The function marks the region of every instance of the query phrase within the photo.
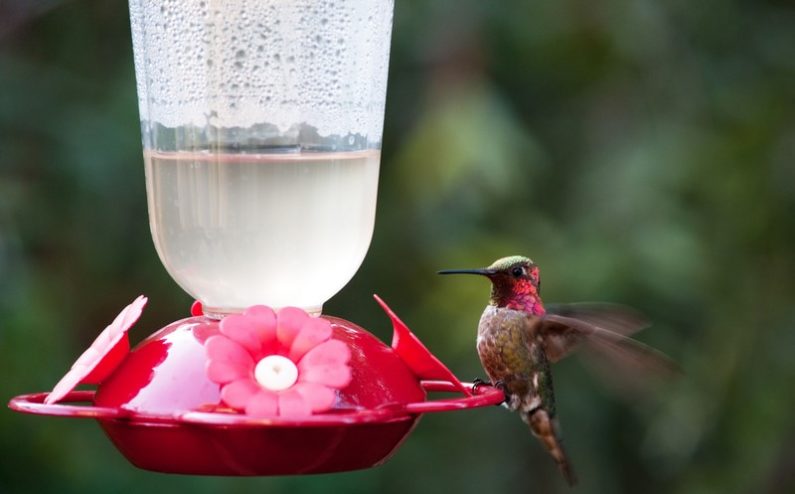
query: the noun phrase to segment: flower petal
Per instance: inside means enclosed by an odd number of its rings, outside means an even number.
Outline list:
[[[262,344],[258,333],[256,320],[242,314],[236,314],[227,316],[221,321],[219,329],[222,334],[245,348],[252,356],[256,356],[260,353]]]
[[[227,362],[237,362],[253,367],[254,363],[253,358],[245,348],[238,343],[222,335],[216,335],[209,338],[205,343],[205,350],[206,354],[209,359]]]
[[[318,345],[312,349],[303,357],[299,363],[299,369],[301,365],[311,366],[318,365],[341,364],[346,364],[350,359],[350,350],[344,342],[338,340],[332,339]]]
[[[374,295],[375,299],[393,323],[393,332],[392,347],[401,359],[418,378],[450,381],[456,388],[466,396],[472,396],[471,388],[463,385],[453,373],[435,356],[429,350],[409,328],[379,296]]]
[[[321,384],[304,382],[296,384],[293,389],[301,395],[308,405],[312,412],[321,412],[330,409],[334,404],[336,400],[336,391],[333,389]]]
[[[304,310],[294,307],[285,307],[277,312],[277,337],[280,343],[288,348],[292,345],[294,339],[299,332],[304,323],[308,321],[310,317]]]
[[[252,416],[259,417],[269,417],[276,416],[278,411],[278,398],[276,394],[267,390],[260,389],[258,393],[249,399],[245,407],[245,413]]]
[[[67,372],[55,386],[51,392],[47,396],[44,401],[44,404],[50,404],[58,402],[62,399],[78,385],[82,378],[83,371],[81,368],[80,372],[74,371]]]
[[[224,386],[221,391],[221,398],[224,403],[230,407],[240,410],[244,410],[251,399],[258,394],[261,389],[254,381],[249,378],[243,378],[230,383]]]
[[[259,319],[263,322],[268,323],[275,326],[276,322],[276,313],[269,307],[262,305],[254,305],[245,310],[244,314],[250,317],[254,317]]]
[[[278,395],[279,415],[285,417],[303,417],[311,415],[312,411],[309,404],[300,393],[293,389],[288,389]]]
[[[248,318],[255,322],[254,329],[261,345],[260,354],[254,356],[259,358],[267,354],[271,353],[271,349],[276,342],[276,314],[271,308],[261,305],[257,305],[247,309],[244,313]]]
[[[97,384],[106,378],[126,356],[129,351],[129,342],[126,336],[127,331],[139,318],[148,299],[141,295],[123,309],[105,329],[101,332],[88,349],[83,352],[73,364],[69,372],[65,374],[45,400],[47,404],[57,402],[65,396],[76,386],[81,383]]]
[[[298,381],[321,384],[338,389],[344,388],[351,380],[351,369],[347,366],[352,353],[346,344],[338,340],[329,340],[310,350],[298,364]]]
[[[333,364],[331,365],[322,365],[310,367],[301,371],[299,375],[299,381],[303,382],[321,384],[337,389],[342,389],[350,383],[351,377],[351,370],[347,365],[341,364]]]
[[[115,342],[109,347],[105,354],[101,356],[93,363],[86,364],[86,374],[80,382],[84,384],[100,384],[115,370],[128,354],[130,349],[129,338],[125,332],[117,337]]]
[[[124,308],[114,320],[105,330],[114,335],[120,333],[126,332],[139,318],[148,300],[146,296],[140,295],[130,304]]]
[[[295,362],[298,362],[308,351],[327,340],[331,337],[332,331],[331,323],[327,320],[322,318],[313,318],[306,322],[296,336],[294,340],[288,357]]]
[[[347,363],[350,358],[350,350],[344,342],[331,339],[317,346],[308,352],[301,360],[298,365],[299,371],[299,381],[321,384],[335,388],[340,389],[348,385],[351,378],[351,371]]]
[[[99,347],[93,345],[85,350],[72,365],[72,370],[78,367],[87,368],[100,360],[102,356],[102,354]]]
[[[238,361],[208,360],[206,364],[206,376],[212,381],[219,384],[224,384],[243,379],[251,379],[252,367]]]

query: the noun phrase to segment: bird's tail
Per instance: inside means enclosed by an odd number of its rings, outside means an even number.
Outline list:
[[[522,418],[530,427],[533,433],[545,446],[557,464],[562,474],[569,485],[574,486],[577,482],[577,478],[574,472],[573,468],[566,455],[558,429],[557,421],[550,416],[546,409],[540,408],[534,410],[526,413],[522,413]]]

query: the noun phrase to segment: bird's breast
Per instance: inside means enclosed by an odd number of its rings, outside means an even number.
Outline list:
[[[532,333],[532,317],[523,312],[510,309],[488,306],[482,315],[478,329],[477,343],[477,351],[484,369],[493,381],[502,381],[506,383],[514,381],[528,381],[533,371],[533,364],[529,349],[528,339]]]

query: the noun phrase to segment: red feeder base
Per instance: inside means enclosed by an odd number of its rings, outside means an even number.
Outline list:
[[[347,321],[330,317],[334,338],[345,342],[351,350],[352,383],[340,390],[335,407],[327,412],[300,418],[280,417],[256,418],[221,407],[219,387],[206,376],[204,341],[218,332],[218,322],[200,315],[173,323],[147,338],[123,359],[96,391],[71,391],[60,403],[44,404],[48,392],[18,396],[10,401],[9,408],[23,413],[78,418],[94,418],[121,453],[136,467],[160,472],[204,475],[253,476],[328,473],[368,468],[384,463],[405,439],[424,413],[459,410],[500,404],[504,398],[502,391],[489,386],[463,384],[429,352],[398,318],[385,306],[396,330],[391,348],[360,327]],[[427,400],[428,391],[463,394],[457,398]]]

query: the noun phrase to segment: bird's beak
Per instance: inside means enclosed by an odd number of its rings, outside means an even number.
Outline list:
[[[497,272],[495,270],[487,268],[480,268],[478,269],[462,269],[444,270],[438,271],[437,275],[438,274],[444,274],[442,275],[451,274],[472,274],[486,276],[490,276],[495,274]]]

